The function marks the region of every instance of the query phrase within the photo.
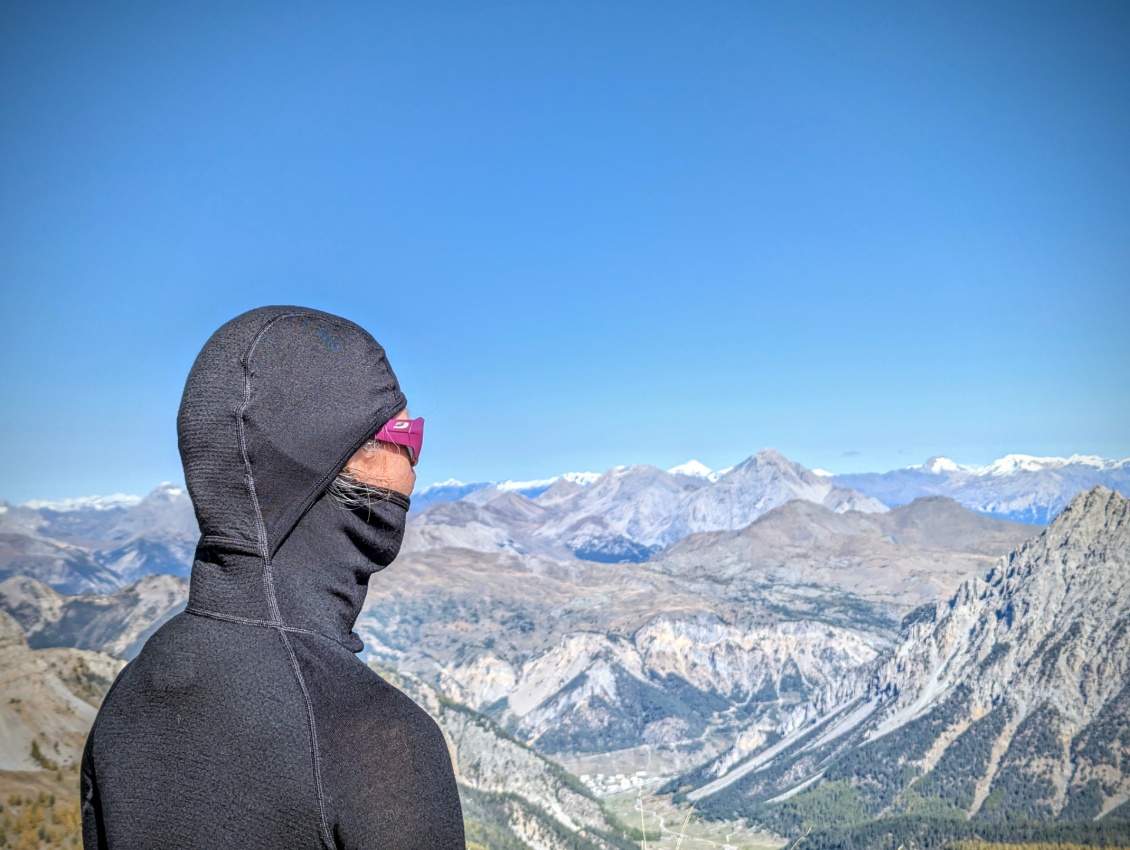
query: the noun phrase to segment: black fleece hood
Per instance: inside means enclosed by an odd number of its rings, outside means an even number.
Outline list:
[[[202,534],[193,574],[189,609],[201,614],[280,624],[321,632],[360,652],[362,642],[350,631],[364,601],[369,574],[391,562],[399,547],[409,500],[393,492],[364,511],[350,511],[325,494],[326,488],[360,446],[407,404],[381,346],[364,329],[340,317],[310,309],[282,306],[254,309],[226,323],[205,343],[188,377],[178,417],[179,446],[187,483]]]

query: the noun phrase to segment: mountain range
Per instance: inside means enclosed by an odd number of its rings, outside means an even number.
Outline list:
[[[1125,493],[1130,492],[1130,459],[1111,460],[1093,456],[1076,455],[1066,458],[1010,454],[984,466],[961,465],[945,457],[932,457],[923,464],[883,473],[862,473],[830,476],[838,486],[858,489],[889,506],[907,503],[915,498],[928,495],[948,496],[974,511],[1015,521],[1047,525],[1079,491],[1098,485]]]
[[[481,845],[492,847],[625,847],[631,833],[593,797],[627,781],[587,788],[567,774],[646,777],[707,816],[761,823],[784,836],[816,828],[808,840],[819,845],[822,826],[859,829],[895,818],[942,821],[955,837],[996,824],[1095,821],[1108,831],[1130,812],[1130,719],[1127,502],[1119,493],[1090,482],[1047,526],[1010,521],[933,492],[911,498],[913,481],[950,481],[958,494],[995,483],[999,506],[1050,506],[1083,469],[1119,480],[1127,464],[1072,458],[1056,465],[1012,456],[990,473],[936,460],[879,485],[815,473],[768,449],[719,474],[695,463],[669,470],[636,466],[536,483],[536,488],[473,485],[459,498],[413,510],[399,559],[374,579],[357,627],[369,659],[429,709],[447,733]],[[196,524],[185,492],[164,484],[146,497],[0,506],[0,610],[22,671],[42,653],[84,653],[85,670],[112,671],[185,602]],[[58,684],[36,686],[46,715],[64,710],[65,690],[98,685],[73,659],[56,664]],[[66,758],[76,737],[61,726],[34,734]],[[10,746],[12,764],[31,764],[26,734]]]
[[[951,597],[919,608],[905,618],[895,643],[868,665],[822,689],[780,723],[781,737],[769,746],[729,752],[682,780],[689,800],[714,813],[760,815],[785,832],[822,806],[851,821],[898,813],[943,815],[961,822],[1025,820],[1089,821],[1130,817],[1130,501],[1104,487],[1078,495],[1047,529],[998,561],[986,575],[965,580]]]

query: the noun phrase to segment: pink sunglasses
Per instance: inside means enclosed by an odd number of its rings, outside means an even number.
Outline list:
[[[418,462],[423,440],[424,419],[422,417],[413,419],[390,419],[375,436],[376,440],[395,444],[407,448],[410,464],[414,467]]]

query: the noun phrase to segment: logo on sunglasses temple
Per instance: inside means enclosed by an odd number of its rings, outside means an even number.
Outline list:
[[[408,420],[396,420],[391,424],[392,430],[403,430],[407,429],[411,427],[411,422]]]

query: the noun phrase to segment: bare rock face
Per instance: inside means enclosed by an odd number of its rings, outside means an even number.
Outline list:
[[[735,762],[815,695],[850,693],[897,634],[899,617],[992,566],[993,557],[1020,543],[1036,529],[974,515],[946,499],[927,499],[889,513],[842,512],[797,499],[775,508],[744,529],[694,534],[643,564],[567,560],[518,550],[536,546],[536,530],[547,508],[513,493],[480,505],[453,502],[428,509],[418,519],[444,519],[427,532],[490,527],[489,516],[506,512],[511,532],[504,547],[449,546],[410,551],[370,582],[369,598],[357,627],[372,655],[419,674],[451,698],[482,712],[546,754],[606,752],[652,744],[683,764],[693,748],[702,747],[700,760],[739,737],[743,750],[727,757]],[[693,495],[713,484],[693,479]],[[562,488],[568,500],[581,489]]]
[[[874,813],[912,811],[919,805],[947,806],[987,820],[1010,817],[1088,819],[1105,815],[1130,799],[1130,625],[1130,502],[1111,490],[1097,487],[1078,496],[1040,536],[1027,542],[996,564],[986,577],[966,580],[949,600],[921,608],[906,619],[899,641],[874,664],[869,675],[853,675],[820,693],[781,724],[784,739],[739,764],[702,772],[691,798],[724,800],[721,809],[746,808],[797,793],[812,793],[810,782],[842,781],[851,784]]]
[[[989,744],[965,808],[977,813],[995,788],[994,808],[1007,807],[1023,790],[1034,813],[1058,814],[1064,809],[1091,817],[1130,798],[1130,749],[1111,734],[1126,717],[1121,705],[1130,694],[1130,502],[1113,491],[1098,487],[1077,497],[1040,537],[1030,541],[996,566],[985,579],[966,582],[953,599],[910,627],[903,642],[878,670],[868,696],[894,698],[875,734],[895,731],[959,693],[974,726],[984,727]],[[942,747],[924,757],[923,767],[937,767],[951,748]],[[1091,752],[1080,742],[1094,738],[1105,740],[1106,754]],[[961,737],[961,718],[940,734]],[[1110,725],[1103,735],[1095,725]]]
[[[834,485],[826,478],[817,475],[772,450],[762,450],[738,465],[716,482],[698,491],[684,501],[677,514],[663,531],[664,543],[671,543],[691,533],[724,529],[738,529],[746,526],[767,512],[795,499],[822,505],[836,512],[852,510],[868,513],[884,512],[887,508],[875,499]]]
[[[606,812],[588,789],[557,765],[507,734],[488,718],[460,704],[444,698],[419,678],[377,667],[378,671],[391,679],[436,719],[448,742],[462,798],[469,839],[504,835],[532,847],[552,850],[626,850],[636,846],[626,839],[624,827]]]
[[[0,610],[6,611],[19,622],[32,648],[65,647],[94,650],[127,659],[134,657],[148,637],[162,624],[185,607],[189,586],[183,578],[166,575],[151,575],[113,593],[65,595],[32,578],[16,577],[0,582]]]
[[[781,607],[769,607],[763,595],[745,594],[740,586],[664,574],[642,565],[555,561],[510,553],[491,554],[451,549],[412,553],[370,582],[369,598],[356,628],[373,655],[421,676],[448,696],[488,715],[518,737],[545,752],[605,752],[652,743],[672,749],[700,745],[703,738],[723,740],[726,729],[741,717],[772,715],[807,698],[812,692],[872,661],[894,634],[889,621],[877,627],[868,608],[864,617],[831,603],[826,617],[811,587],[799,588],[800,602],[788,608],[789,592],[780,591]]]

